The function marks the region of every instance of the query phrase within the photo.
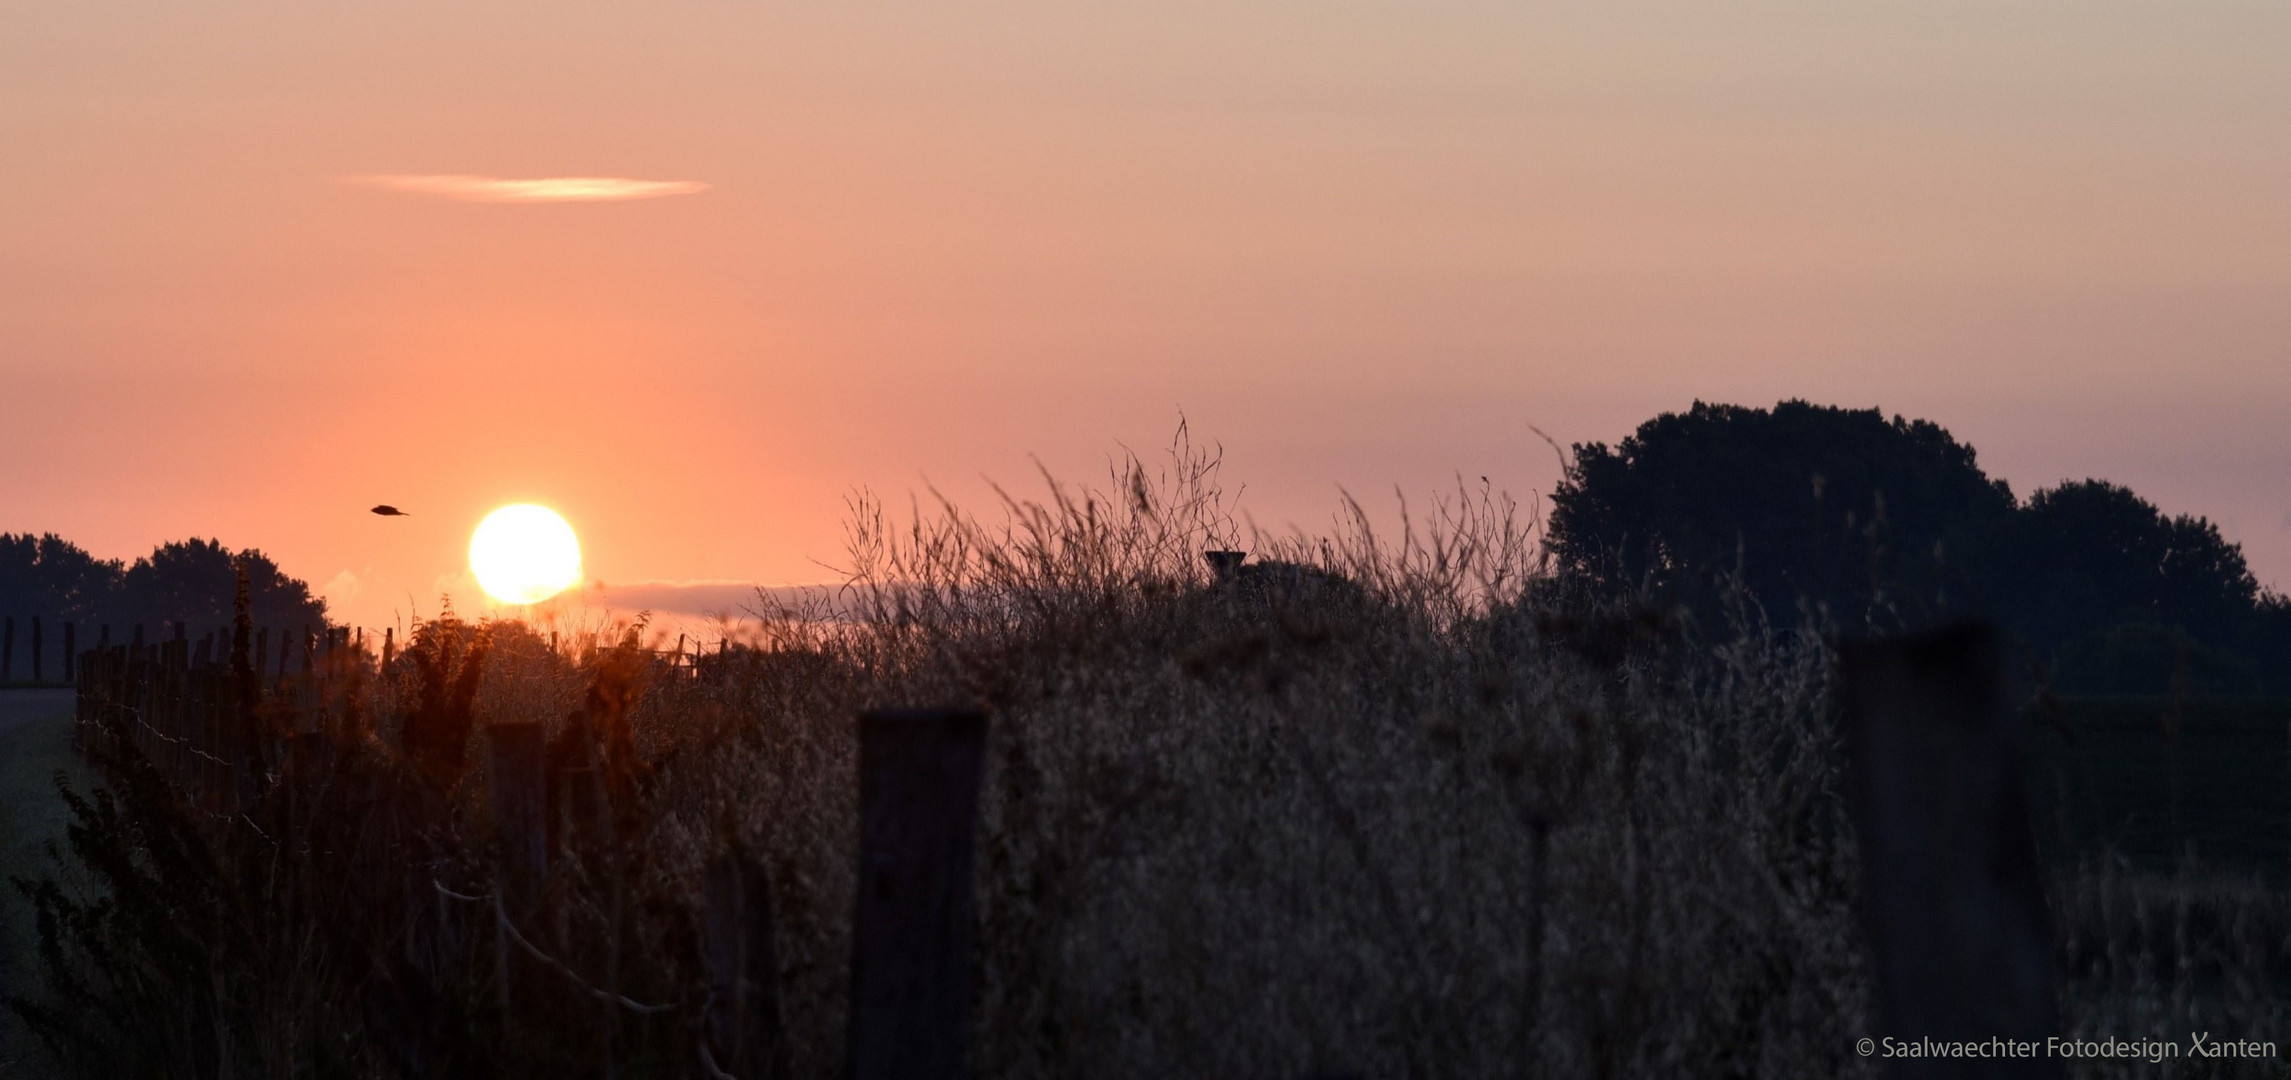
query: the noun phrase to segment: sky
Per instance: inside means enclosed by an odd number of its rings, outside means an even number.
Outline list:
[[[1482,476],[1529,503],[1556,480],[1555,440],[1605,442],[1698,399],[1764,405],[1792,396],[1938,421],[2019,492],[2091,475],[2127,484],[2168,511],[2211,517],[2276,589],[2291,587],[2291,6],[2268,2],[1639,0],[1575,3],[772,3],[760,2],[10,2],[0,55],[0,531],[55,531],[108,558],[195,534],[265,551],[366,626],[472,597],[462,552],[485,510],[519,500],[557,507],[582,535],[590,577],[658,602],[834,577],[850,493],[937,491],[978,506],[995,479],[1027,491],[1038,468],[1092,480],[1126,447],[1151,456],[1178,428],[1219,444],[1251,518],[1271,531],[1323,528],[1345,491],[1380,509]]]

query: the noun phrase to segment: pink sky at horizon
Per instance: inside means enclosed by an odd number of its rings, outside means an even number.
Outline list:
[[[369,626],[457,579],[470,528],[493,505],[535,500],[566,514],[604,582],[821,581],[840,556],[845,495],[867,487],[898,503],[928,483],[976,506],[990,477],[1032,491],[1036,459],[1065,478],[1094,481],[1124,445],[1151,459],[1184,417],[1267,529],[1322,527],[1343,490],[1383,508],[1481,476],[1527,500],[1557,472],[1532,424],[1564,442],[1606,440],[1699,398],[1762,405],[1792,396],[1938,421],[2019,492],[2090,475],[2125,483],[2171,512],[2207,515],[2244,547],[2263,582],[2291,589],[2291,78],[2291,9],[2259,3],[1738,3],[1206,5],[379,4],[187,3],[149,11],[27,0],[0,51],[0,531],[55,531],[108,558],[195,534],[264,549]],[[688,186],[610,189],[626,201],[519,201],[541,189],[483,186],[555,177]]]

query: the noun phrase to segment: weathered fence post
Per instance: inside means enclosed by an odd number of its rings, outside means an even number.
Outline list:
[[[0,623],[0,683],[13,681],[13,667],[15,635],[15,621],[13,616],[7,616]]]
[[[488,796],[502,860],[496,878],[495,972],[497,1001],[505,1011],[510,1005],[512,965],[508,939],[511,919],[524,916],[539,893],[546,868],[545,768],[543,732],[539,723],[491,723],[485,728],[488,748]]]
[[[32,679],[35,683],[44,682],[44,654],[41,616],[33,615],[30,622],[30,646]]]
[[[63,654],[62,681],[77,686],[76,671],[76,623],[67,619],[62,625],[63,641]]]
[[[74,707],[74,727],[73,746],[75,751],[80,751],[82,744],[81,734],[94,710],[94,695],[92,687],[85,676],[89,667],[83,663],[79,668],[80,678],[75,682]]]
[[[234,685],[228,677],[228,670],[217,663],[201,669],[199,675],[206,704],[200,722],[208,756],[201,764],[203,773],[208,779],[213,801],[226,812],[235,812],[240,809],[238,767],[233,756],[233,745],[236,741],[227,734],[235,726],[239,715]]]
[[[2053,986],[2052,942],[2025,796],[2021,731],[2008,703],[1997,632],[1983,625],[1962,625],[1901,639],[1840,643],[1844,732],[1854,778],[1853,809],[1861,846],[1866,918],[1876,958],[1881,1034],[1905,1039],[2042,1041],[2058,1032]],[[1895,1058],[1893,1076],[1906,1078],[1950,1076],[2057,1077],[2059,1062],[2042,1055],[1985,1059],[1976,1073],[1952,1058]]]
[[[212,717],[214,704],[210,675],[212,670],[203,664],[186,668],[183,681],[179,688],[183,720],[181,731],[180,781],[200,806],[212,809],[220,808],[221,782],[211,760],[214,751]]]
[[[548,807],[549,848],[555,855],[590,849],[611,834],[610,811],[604,792],[595,736],[585,710],[573,709],[548,753],[549,784]]]
[[[782,1027],[774,920],[767,871],[757,860],[729,852],[711,861],[704,873],[703,887],[706,910],[706,961],[710,982],[710,1005],[706,1018],[711,1056],[718,1069],[745,1080],[782,1080],[788,1069]]]
[[[546,870],[547,844],[543,732],[539,723],[491,723],[487,728],[489,755],[488,787],[494,823],[503,845],[504,861],[520,888],[536,885]]]
[[[322,732],[300,732],[290,736],[285,761],[288,778],[287,788],[289,829],[298,837],[308,831],[317,806],[333,783],[336,760],[335,746],[331,737]]]
[[[868,712],[861,717],[860,803],[861,844],[854,929],[847,1053],[851,1080],[951,1080],[967,1076],[967,1030],[972,976],[973,896],[972,866],[987,727],[983,713],[967,710],[901,709]]]
[[[167,725],[159,729],[167,734],[167,766],[173,766],[176,777],[180,777],[198,760],[190,756],[190,721],[197,702],[192,702],[192,684],[190,680],[190,641],[177,637],[172,644],[167,644],[167,698],[160,706],[160,711],[167,719]]]

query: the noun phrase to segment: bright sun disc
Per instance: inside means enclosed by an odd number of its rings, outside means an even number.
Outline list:
[[[553,510],[532,503],[501,507],[484,518],[473,534],[469,550],[469,564],[483,590],[497,602],[516,606],[543,601],[579,581],[582,559],[577,539],[569,524]]]

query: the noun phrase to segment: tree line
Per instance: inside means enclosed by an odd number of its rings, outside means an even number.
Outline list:
[[[2012,632],[2058,691],[2088,693],[2291,693],[2291,600],[2258,584],[2239,547],[2201,516],[2169,515],[2125,487],[2097,479],[2066,481],[2022,499],[1979,467],[1974,449],[1932,422],[1791,400],[1767,409],[1697,402],[1684,413],[1662,413],[1616,444],[1579,443],[1553,496],[1547,535],[1559,581],[1601,594],[1629,593],[1683,605],[1703,618],[1726,618],[1729,606],[1756,606],[1770,621],[1795,622],[1805,612],[1848,632],[1900,629],[1964,618],[1989,618]]]
[[[1680,604],[1703,620],[1725,620],[1748,605],[1779,624],[1811,615],[1844,632],[1905,629],[1963,618],[1987,618],[2008,629],[2056,690],[2085,693],[2291,693],[2291,600],[2258,584],[2238,546],[2201,516],[2169,515],[2127,488],[2100,479],[2069,480],[2021,499],[1979,467],[1975,449],[1932,422],[1791,400],[1769,409],[1705,403],[1655,417],[1616,444],[1578,443],[1552,499],[1546,534],[1555,588]],[[140,623],[159,633],[180,622],[192,636],[230,626],[237,569],[248,571],[257,625],[324,626],[326,605],[258,550],[232,551],[213,539],[167,543],[131,563],[98,559],[54,534],[0,534],[0,614],[109,626],[123,636]]]
[[[0,613],[22,624],[37,616],[56,626],[69,621],[83,628],[82,647],[94,644],[101,627],[110,626],[114,641],[127,641],[139,625],[154,639],[171,635],[177,623],[192,638],[232,626],[238,571],[244,567],[250,588],[251,613],[257,626],[321,628],[327,624],[326,606],[303,581],[284,574],[271,559],[255,548],[233,551],[216,540],[196,539],[160,544],[150,555],[133,560],[100,559],[55,534],[0,533]]]

